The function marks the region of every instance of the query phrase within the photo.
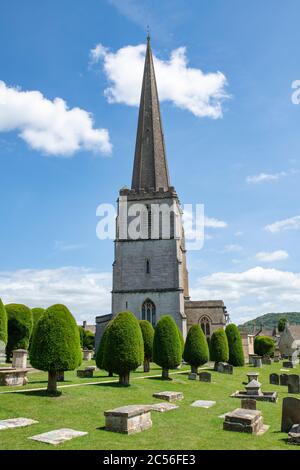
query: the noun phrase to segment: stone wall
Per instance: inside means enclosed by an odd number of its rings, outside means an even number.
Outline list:
[[[220,328],[225,328],[227,323],[227,317],[226,308],[223,301],[185,301],[185,312],[187,319],[187,331],[192,326],[196,324],[201,325],[201,319],[206,316],[210,322],[210,326],[211,334],[216,330]]]

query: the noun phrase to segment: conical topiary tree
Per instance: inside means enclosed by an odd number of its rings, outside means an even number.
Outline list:
[[[254,345],[254,351],[257,355],[265,357],[270,357],[274,355],[275,345],[275,343],[273,339],[269,337],[265,336],[258,336],[255,338]]]
[[[144,351],[142,333],[137,318],[130,312],[120,312],[113,320],[109,326],[107,336],[105,343],[103,362],[105,368],[119,375],[119,383],[122,385],[129,385],[130,376],[130,372],[134,370],[140,365],[142,364],[144,357]]]
[[[227,337],[225,332],[224,329],[220,328],[215,331],[212,335],[210,345],[210,358],[217,363],[220,362],[228,362],[229,358],[229,351]]]
[[[52,394],[57,394],[57,374],[62,371],[73,370],[81,364],[82,357],[78,327],[74,318],[66,306],[57,304],[48,308],[40,318],[35,329],[30,351],[30,362],[33,367],[48,372],[48,384],[47,393]]]
[[[244,366],[245,362],[241,336],[238,327],[234,324],[229,324],[226,328],[225,332],[227,337],[229,350],[229,358],[228,362],[233,366],[237,367]]]
[[[188,332],[185,344],[184,352],[183,357],[186,362],[191,365],[191,373],[197,373],[197,369],[202,365],[208,362],[209,358],[209,351],[207,341],[205,336],[202,330],[199,325],[193,325]]]
[[[182,348],[178,332],[177,326],[174,320],[171,316],[166,315],[166,316],[161,317],[156,326],[155,330],[153,346],[153,359],[155,363],[162,367],[162,379],[169,379],[169,369],[174,369],[181,363],[182,355]]]
[[[183,358],[183,355],[185,344],[182,332],[180,328],[179,329],[178,325],[176,325],[178,330],[178,333],[181,345],[182,356]]]
[[[5,349],[7,342],[8,337],[7,330],[7,315],[6,310],[3,304],[1,298],[0,301],[0,362],[5,360]]]
[[[45,311],[45,309],[43,308],[37,308],[39,307],[31,309],[32,313],[33,321],[33,326],[30,342],[31,345],[32,336],[33,338],[35,328],[38,321],[41,316]]]
[[[29,343],[33,327],[33,319],[31,310],[26,306],[22,304],[9,304],[5,306],[7,314],[8,324],[8,340],[6,348],[6,352],[7,360],[9,361],[13,350],[18,349],[29,349]]]
[[[114,376],[112,371],[107,369],[104,362],[104,354],[105,350],[109,327],[113,320],[109,322],[105,328],[98,347],[96,355],[96,364],[99,369],[102,369],[108,372],[109,376],[110,377]]]
[[[144,372],[149,372],[150,370],[150,361],[152,360],[153,350],[154,329],[151,323],[146,320],[142,320],[139,322],[142,333],[144,345]]]

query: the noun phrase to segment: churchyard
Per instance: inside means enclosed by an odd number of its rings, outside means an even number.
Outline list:
[[[197,380],[189,380],[190,366],[170,371],[170,381],[161,380],[161,368],[151,363],[151,373],[144,373],[142,366],[131,374],[130,387],[119,386],[117,376],[109,378],[107,373],[101,370],[96,370],[93,378],[78,378],[75,370],[65,372],[65,381],[58,384],[58,389],[62,392],[61,396],[52,397],[46,396],[47,372],[28,372],[28,385],[17,387],[0,387],[0,420],[22,417],[34,420],[39,422],[28,427],[0,430],[0,449],[102,449],[106,450],[147,449],[151,450],[160,449],[248,449],[299,450],[300,446],[294,446],[287,443],[288,434],[281,432],[281,423],[282,401],[284,397],[300,398],[299,394],[289,394],[287,386],[270,384],[270,374],[300,374],[299,364],[291,372],[284,372],[281,361],[258,369],[250,365],[235,368],[232,375],[219,373],[213,370],[213,363],[203,366],[199,371],[208,371],[211,375],[211,383]],[[257,436],[223,430],[223,415],[240,407],[240,399],[230,397],[235,391],[244,389],[248,382],[247,373],[258,372],[263,391],[274,391],[278,393],[278,399],[276,403],[257,401],[257,409],[262,411],[264,423],[270,427],[263,435]],[[145,431],[130,435],[109,432],[104,429],[105,423],[104,411],[123,406],[141,404],[146,405],[161,403],[162,399],[154,399],[153,394],[167,390],[182,393],[185,398],[174,403],[178,408],[165,412],[151,411],[152,427]],[[70,428],[87,434],[55,446],[28,439],[33,436],[61,428]],[[200,400],[217,402],[207,409],[191,405]],[[94,361],[84,362],[83,366],[95,365]]]

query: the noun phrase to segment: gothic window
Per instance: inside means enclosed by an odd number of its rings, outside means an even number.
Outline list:
[[[210,319],[207,317],[205,316],[200,319],[200,322],[202,330],[206,337],[210,337],[211,333],[210,323],[211,323]]]
[[[146,261],[146,274],[150,274],[150,261],[148,258]]]
[[[154,327],[156,323],[156,308],[154,303],[149,299],[148,299],[143,303],[142,308],[142,319],[145,320],[149,321]]]

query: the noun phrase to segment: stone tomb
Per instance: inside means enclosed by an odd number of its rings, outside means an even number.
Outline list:
[[[287,397],[283,399],[282,411],[281,432],[285,432],[287,433],[291,430],[292,426],[296,424],[299,425],[300,421],[300,399],[299,399],[292,397]]]
[[[87,350],[83,350],[83,360],[86,361],[91,361],[92,357],[92,351]]]
[[[162,392],[158,392],[153,394],[153,397],[171,402],[184,399],[183,393],[179,392],[166,391]]]
[[[78,431],[71,429],[67,428],[63,428],[61,429],[60,429],[29,437],[29,439],[49,444],[56,445],[60,444],[64,442],[72,439],[76,437],[79,437],[87,435],[89,433],[85,432]]]
[[[161,412],[165,412],[180,408],[178,406],[167,402],[161,402],[163,403],[152,404],[154,405],[149,405],[149,409],[152,411]]]
[[[257,435],[261,435],[268,430],[268,426],[263,425],[263,419],[261,411],[248,409],[243,409],[239,408],[225,415],[225,420],[223,424],[223,429],[229,431],[239,432],[252,434]]]
[[[215,363],[214,370],[220,373],[222,373],[232,375],[233,373],[233,366],[225,362],[217,362],[219,363]]]
[[[241,407],[242,409],[255,410],[257,409],[257,403],[255,399],[242,399],[241,402]]]
[[[188,377],[189,380],[196,380],[197,378],[197,373],[190,373]]]
[[[211,383],[211,379],[212,377],[210,373],[206,372],[200,372],[199,375],[199,381],[207,383]]]
[[[231,397],[243,399],[244,398],[249,398],[262,401],[266,401],[276,403],[278,395],[277,392],[262,392],[261,387],[261,383],[255,380],[252,380],[251,382],[247,384],[244,391],[237,391],[231,395]]]
[[[104,412],[105,420],[105,430],[115,432],[126,434],[131,434],[140,432],[148,429],[152,427],[151,412],[151,407],[144,405],[129,405],[110,410]]]
[[[255,355],[253,356],[252,357],[252,361],[253,367],[258,368],[262,368],[262,357],[260,356]]]
[[[293,374],[288,376],[288,383],[287,381],[288,389],[288,393],[295,394],[299,394],[300,392],[300,376],[298,375]]]
[[[273,374],[270,374],[269,379],[269,383],[273,385],[279,385],[279,375],[275,373],[271,373]]]
[[[291,444],[296,445],[300,445],[300,425],[298,424],[294,425],[293,425],[288,435],[288,443]]]
[[[287,362],[283,362],[283,368],[289,369],[293,369],[294,367],[294,362],[292,361],[285,361]]]
[[[27,374],[28,370],[26,369],[21,369],[5,368],[1,370],[0,371],[0,386],[20,386],[25,385],[28,383]]]
[[[82,378],[93,378],[93,374],[95,369],[94,367],[87,367],[83,370],[81,369],[77,370],[77,377]]]
[[[26,369],[27,367],[27,363],[28,351],[24,349],[18,349],[13,351],[12,364],[12,368],[19,369]]]
[[[0,422],[0,430],[10,429],[14,428],[25,427],[38,423],[39,422],[31,419],[23,418],[12,418],[14,419],[10,419],[2,420]]]
[[[262,364],[265,365],[272,365],[272,361],[270,357],[263,357],[262,360]]]

